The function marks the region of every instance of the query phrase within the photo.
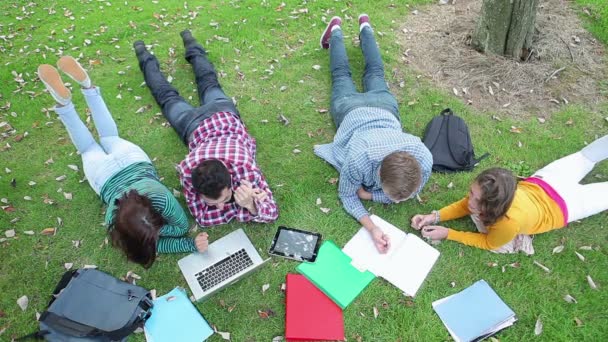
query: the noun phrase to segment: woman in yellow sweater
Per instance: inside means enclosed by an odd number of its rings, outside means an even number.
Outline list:
[[[494,168],[486,170],[476,177],[470,188],[469,194],[459,201],[426,215],[420,214],[413,217],[410,223],[414,229],[422,229],[422,235],[433,240],[448,239],[472,246],[501,253],[510,253],[522,251],[528,254],[534,254],[531,242],[531,235],[537,234],[564,227],[569,223],[601,212],[608,209],[608,181],[583,185],[579,183],[593,168],[595,164],[608,158],[608,134],[583,148],[582,150],[553,162],[519,183],[510,171],[500,168]],[[459,218],[470,215],[480,233],[458,231],[437,225],[440,222]]]

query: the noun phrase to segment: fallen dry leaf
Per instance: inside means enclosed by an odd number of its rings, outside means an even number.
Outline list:
[[[536,336],[540,335],[542,333],[543,329],[542,321],[541,320],[539,316],[538,318],[535,325],[534,332]]]
[[[563,298],[566,302],[571,303],[577,303],[577,300],[575,298],[568,294],[566,294]]]
[[[550,273],[551,271],[550,269],[540,263],[535,260],[533,263],[545,271],[545,272]]]
[[[270,285],[268,284],[264,284],[262,287],[262,293],[264,293],[269,289]]]
[[[587,277],[586,277],[590,287],[592,288],[590,289],[597,290],[597,286],[593,280],[590,276],[591,275],[587,275]]]
[[[522,129],[518,127],[512,126],[511,127],[510,132],[519,134],[522,133]]]
[[[224,332],[216,331],[222,338],[226,340],[230,340],[230,333],[228,332]]]
[[[27,235],[35,235],[35,232],[31,230],[26,231],[22,232]]]
[[[553,254],[560,253],[564,250],[565,246],[561,245],[554,247],[552,252]]]
[[[311,67],[315,70],[320,70],[321,68],[321,66],[319,65],[314,65]]]
[[[575,322],[577,327],[579,327],[583,325],[583,323],[579,318],[575,317],[574,316],[574,320]]]
[[[13,238],[16,234],[14,229],[9,229],[11,230],[6,230],[5,232],[5,236],[8,238]]]
[[[56,228],[52,227],[48,228],[46,228],[41,231],[41,234],[49,236],[57,234],[56,233]]]
[[[585,257],[581,254],[575,251],[576,256],[582,261],[584,262],[585,261]]]
[[[328,181],[328,183],[333,185],[337,183],[338,182],[338,178],[330,178]]]
[[[322,202],[321,198],[317,198],[316,201],[316,205],[321,205],[322,203]]]
[[[73,266],[73,263],[66,263],[65,262],[64,267],[66,270],[70,270]]]
[[[321,207],[320,210],[324,213],[326,214],[330,212],[330,210],[332,209],[328,208]]]
[[[70,168],[72,170],[77,172],[78,170],[79,172],[79,169],[77,165],[70,164],[66,166],[68,166],[68,168]]]
[[[578,250],[582,250],[589,251],[593,250],[592,246],[582,246],[578,248],[580,249]]]
[[[83,269],[96,269],[99,268],[95,265],[91,265],[85,264],[83,267]]]
[[[20,297],[17,301],[18,306],[24,311],[27,309],[29,302],[29,301],[28,297],[24,295],[25,296]]]
[[[267,319],[276,315],[275,314],[271,309],[267,309],[265,310],[258,310],[258,316],[263,319]]]
[[[284,340],[283,336],[276,336],[275,338],[274,336],[271,342],[280,342],[284,341]]]
[[[374,305],[373,310],[374,319],[376,319],[377,318],[379,314],[378,310]]]

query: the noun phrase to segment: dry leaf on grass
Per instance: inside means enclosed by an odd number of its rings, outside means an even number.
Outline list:
[[[566,302],[571,303],[577,303],[577,300],[575,298],[568,294],[566,294],[563,298]]]
[[[268,284],[264,284],[262,287],[262,293],[264,293],[269,289],[270,285]]]
[[[597,290],[597,286],[593,280],[590,276],[591,275],[587,275],[586,277],[590,287],[592,288],[590,289]]]
[[[565,246],[561,245],[554,247],[552,252],[553,254],[560,253],[564,250]]]
[[[271,317],[275,316],[275,315],[274,311],[270,309],[265,309],[267,310],[258,310],[258,316],[263,319],[267,319]]]
[[[378,310],[374,305],[373,310],[374,319],[376,319],[377,318],[379,314]]]
[[[575,317],[574,316],[574,320],[575,322],[577,327],[579,327],[583,325],[583,323],[579,318]]]
[[[328,208],[321,207],[320,210],[324,213],[326,214],[330,212],[330,210],[332,209]]]
[[[85,264],[83,267],[83,269],[96,269],[99,268],[95,265],[91,265]]]
[[[218,335],[219,334],[224,340],[230,340],[230,333],[228,332],[224,332],[216,331]]]
[[[79,172],[79,169],[77,165],[70,164],[66,166],[68,166],[68,168],[70,168],[72,170],[77,172],[78,170]]]
[[[41,231],[42,236],[43,235],[52,236],[56,234],[56,228],[52,227],[48,228],[46,228]]]
[[[534,261],[535,266],[536,265],[545,271],[545,272],[549,273],[552,271],[549,268],[536,261]]]
[[[536,336],[540,335],[542,333],[543,329],[543,325],[541,320],[539,316],[538,318],[535,325],[534,332]]]
[[[584,262],[585,261],[585,257],[581,254],[575,251],[576,256],[582,261]]]
[[[16,234],[14,229],[9,229],[11,230],[6,230],[5,232],[5,236],[8,238],[13,238]]]
[[[30,230],[22,232],[27,235],[35,235],[35,232]]]
[[[17,298],[17,303],[20,308],[24,311],[27,309],[29,302],[29,301],[28,297],[24,295],[18,299]]]
[[[273,342],[280,342],[284,341],[284,337],[282,336],[277,336],[273,338],[272,341]]]
[[[316,199],[316,204],[317,206],[322,204],[322,200],[319,198]]]
[[[73,263],[64,263],[64,267],[66,270],[70,270],[73,266]]]
[[[580,249],[578,250],[582,250],[589,251],[593,250],[592,246],[582,246],[578,248]]]

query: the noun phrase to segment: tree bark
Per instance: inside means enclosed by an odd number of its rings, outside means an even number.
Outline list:
[[[526,59],[532,46],[532,39],[535,29],[536,12],[538,6],[539,0],[484,0],[483,3],[480,17],[472,37],[472,44],[475,49],[481,52],[488,52],[513,58]]]

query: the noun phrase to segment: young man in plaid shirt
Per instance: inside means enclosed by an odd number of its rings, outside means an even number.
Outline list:
[[[142,41],[135,41],[134,48],[146,83],[166,118],[189,149],[189,154],[177,167],[180,179],[188,206],[197,223],[204,227],[227,223],[234,219],[240,222],[274,222],[278,216],[278,210],[271,191],[261,171],[255,163],[256,143],[254,138],[249,135],[232,100],[225,95],[220,86],[215,69],[207,58],[207,52],[192,36],[189,30],[181,32],[185,50],[185,58],[193,67],[201,106],[197,107],[192,106],[181,97],[176,89],[172,87],[161,72],[157,58],[149,53]]]

